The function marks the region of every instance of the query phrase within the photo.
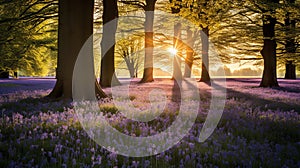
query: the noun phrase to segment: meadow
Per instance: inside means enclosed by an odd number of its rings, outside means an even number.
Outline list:
[[[278,79],[280,87],[272,88],[262,88],[258,87],[260,79],[234,78],[227,80],[227,91],[225,108],[221,120],[211,136],[204,142],[198,142],[199,133],[206,118],[211,99],[211,93],[212,88],[204,83],[198,83],[201,102],[195,123],[189,133],[178,143],[166,151],[153,156],[143,157],[127,157],[111,152],[99,145],[91,139],[83,128],[73,107],[72,102],[63,100],[52,100],[45,98],[55,84],[55,79],[34,79],[0,80],[0,109],[1,113],[0,124],[0,167],[125,167],[237,167],[300,167],[300,80],[290,80]],[[157,88],[165,90],[169,102],[165,107],[165,112],[152,122],[146,123],[128,121],[112,103],[108,101],[100,100],[100,109],[112,126],[124,133],[133,136],[145,136],[154,134],[165,129],[176,119],[178,106],[172,97],[173,82],[169,79],[158,79],[151,83],[143,84],[137,84],[137,80],[131,81],[129,98],[137,108],[149,108],[149,99],[145,94],[152,90]],[[111,88],[104,88],[105,92],[109,93]]]

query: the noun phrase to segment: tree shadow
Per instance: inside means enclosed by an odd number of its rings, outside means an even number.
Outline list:
[[[255,84],[259,85],[260,81],[260,79],[252,78],[254,79],[242,78],[227,78],[226,81],[231,82],[229,81],[240,82],[250,84]]]
[[[269,109],[274,110],[279,110],[277,109],[288,111],[294,110],[298,112],[299,114],[300,110],[300,104],[296,104],[291,102],[289,103],[283,102],[279,100],[270,100],[263,98],[257,96],[252,94],[240,92],[230,88],[227,88],[226,87],[227,93],[227,99],[233,98],[237,98],[241,100],[244,100],[246,104],[247,103],[255,107],[259,106],[262,108],[260,109],[267,110]],[[270,89],[277,90],[284,90],[289,91],[295,93],[299,93],[299,90],[290,89],[288,88],[279,87],[275,87]],[[216,83],[212,81],[214,86],[222,88],[225,88],[224,86],[221,86]]]
[[[291,87],[281,86],[284,85],[289,85],[294,84],[294,85],[299,83],[299,81],[295,80],[288,81],[279,79],[279,81],[278,81],[280,86],[278,87],[272,87],[272,89],[285,92],[296,93],[300,93],[300,86],[299,88],[295,87]],[[249,84],[256,84],[258,85],[251,88],[259,88],[260,79],[255,79],[257,78],[253,79],[235,78],[229,78],[231,79],[227,79],[226,81],[230,82],[234,81],[232,82],[237,82]]]
[[[272,89],[285,92],[296,93],[300,93],[300,90],[298,88],[294,88],[280,87],[273,87]]]
[[[42,112],[62,112],[69,108],[72,108],[72,102],[71,100],[53,99],[42,96],[43,97],[30,97],[13,101],[5,102],[0,105],[0,109],[2,109],[2,115],[11,116],[12,116],[12,114],[17,112],[18,113],[24,116],[28,117],[32,116],[37,115]]]
[[[182,81],[180,80],[173,79],[173,83],[171,97],[171,101],[174,102],[178,103],[179,105],[181,102],[181,93]]]

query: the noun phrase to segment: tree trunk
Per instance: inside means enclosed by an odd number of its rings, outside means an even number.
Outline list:
[[[74,66],[80,50],[84,44],[87,39],[92,35],[93,31],[93,11],[94,1],[76,0],[59,0],[59,17],[58,40],[58,58],[56,74],[56,78],[57,80],[53,90],[47,97],[54,98],[72,99],[72,81]],[[101,97],[107,97],[102,90],[97,84],[99,83],[95,82],[96,93]]]
[[[182,47],[181,44],[181,25],[180,23],[176,23],[174,26],[174,33],[173,44],[173,48],[177,50],[177,52],[178,53],[174,54],[173,63],[173,75],[172,79],[181,80],[182,80],[181,62],[181,59],[179,55],[180,55]]]
[[[296,21],[290,19],[290,12],[287,12],[286,14],[285,23],[286,39],[285,49],[287,54],[286,71],[285,75],[285,79],[296,79],[296,69],[294,64],[293,63],[294,57],[296,53],[296,48],[295,35]],[[294,4],[295,2],[295,0],[289,0],[289,3]]]
[[[286,68],[285,79],[296,79],[296,70],[295,66],[296,67],[293,63],[293,61],[288,61],[286,64]]]
[[[19,76],[18,71],[14,71],[13,73],[13,77],[14,79],[18,79]]]
[[[177,52],[171,54],[175,54],[173,56],[173,74],[172,79],[180,80],[181,82],[182,78],[181,63],[181,62],[180,54],[182,53],[181,50],[182,50],[181,34],[181,23],[177,22],[179,23],[175,23],[174,28],[174,29],[173,48],[177,50]],[[176,14],[180,12],[181,8],[181,3],[180,5],[181,0],[174,0],[175,2],[174,7],[171,8],[171,10],[172,14]],[[173,3],[173,0],[169,0],[170,3]]]
[[[277,81],[276,62],[276,49],[277,45],[275,39],[275,29],[276,19],[269,15],[265,15],[263,19],[263,29],[264,43],[263,48],[261,51],[262,56],[264,61],[264,67],[262,79],[260,85],[260,87],[275,87],[279,86]]]
[[[121,85],[115,74],[115,63],[114,58],[115,58],[114,54],[115,48],[115,36],[117,28],[118,20],[117,21],[118,15],[118,11],[117,0],[103,0],[103,34],[101,44],[101,67],[100,82],[101,86],[105,87],[109,87],[117,85]]]
[[[188,28],[187,31],[187,42],[186,51],[185,66],[184,77],[187,78],[191,78],[191,74],[192,68],[194,57],[194,52],[193,48],[192,48],[194,44],[193,35],[193,31]]]
[[[202,29],[201,34],[202,51],[202,70],[200,82],[205,82],[210,83],[209,68],[209,29],[210,28],[206,27]]]
[[[9,77],[9,72],[4,70],[0,70],[0,79],[8,79]]]
[[[130,77],[133,78],[135,77],[135,75],[134,62],[128,58],[125,57],[124,59],[125,61],[130,74]]]
[[[139,64],[136,64],[135,69],[135,78],[138,78],[138,74]]]
[[[146,13],[145,24],[145,53],[144,68],[143,77],[140,82],[143,83],[150,82],[154,81],[153,76],[153,49],[154,45],[153,40],[153,31],[154,13],[156,0],[146,0],[145,13]]]

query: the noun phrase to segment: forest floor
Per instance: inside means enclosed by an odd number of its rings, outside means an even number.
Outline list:
[[[195,87],[189,86],[189,82],[182,84],[192,89],[180,88],[178,84],[169,79],[156,79],[153,83],[139,84],[137,79],[130,80],[121,78],[124,87],[103,88],[110,95],[116,96],[120,93],[127,95],[134,107],[143,111],[153,106],[162,107],[164,112],[152,123],[147,124],[125,120],[121,110],[131,110],[132,107],[124,107],[118,108],[106,101],[100,101],[100,109],[105,115],[111,124],[121,132],[133,136],[148,136],[167,129],[176,119],[180,107],[187,97],[182,96],[182,90],[191,91],[188,96],[199,94],[199,107],[196,112],[198,113],[195,123],[187,135],[173,147],[157,155],[137,158],[123,156],[105,149],[89,138],[88,134],[84,129],[72,103],[61,101],[54,101],[42,98],[50,92],[55,83],[55,79],[36,79],[24,78],[16,80],[0,80],[0,110],[2,114],[0,120],[0,167],[93,167],[97,166],[104,167],[226,167],[300,167],[300,80],[290,80],[278,79],[280,87],[272,88],[262,88],[258,87],[260,79],[234,78],[226,80],[226,85],[218,86],[218,79],[210,86],[204,83],[192,82]],[[216,88],[226,90],[225,104],[221,119],[213,133],[205,142],[198,142],[198,137],[211,107],[216,106],[213,101]],[[127,100],[118,100],[120,106],[129,104]]]

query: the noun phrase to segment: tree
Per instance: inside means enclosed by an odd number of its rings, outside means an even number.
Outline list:
[[[143,76],[140,82],[143,83],[150,82],[154,81],[153,76],[153,49],[154,45],[153,38],[154,33],[153,31],[154,15],[155,5],[157,0],[145,0],[145,2],[139,1],[123,0],[122,3],[128,4],[141,8],[145,11],[145,28],[144,26],[145,34],[145,52],[144,69]]]
[[[287,61],[286,64],[285,70],[286,68],[285,77],[283,78],[288,79],[296,79],[296,67],[293,62],[294,61]]]
[[[297,47],[295,37],[296,39],[296,18],[292,18],[291,15],[292,14],[291,12],[287,10],[284,21],[285,35],[285,45],[284,45],[286,53],[287,58],[285,60],[285,71],[286,69],[285,75],[285,79],[296,79],[296,67],[294,63],[296,54]],[[287,2],[288,6],[294,5],[295,4],[295,0],[288,0]]]
[[[140,64],[140,60],[138,51],[141,50],[142,46],[142,40],[144,40],[142,37],[137,35],[138,36],[132,36],[125,39],[123,39],[117,42],[116,48],[116,55],[121,56],[124,60],[129,71],[130,77],[133,78],[137,78],[138,76],[138,71]]]
[[[182,8],[180,12],[181,16],[182,16],[191,21],[195,24],[199,26],[202,30],[200,35],[201,39],[202,49],[202,70],[200,82],[210,82],[209,67],[209,38],[211,29],[217,29],[218,25],[224,18],[228,17],[228,15],[224,15],[231,9],[231,3],[227,1],[223,1],[219,0],[220,1],[204,0],[199,1],[187,0],[183,0],[181,4]]]
[[[173,47],[176,51],[177,52],[173,53],[173,74],[172,79],[181,80],[182,80],[181,63],[181,59],[178,55],[182,53],[181,49],[182,50],[180,45],[181,37],[181,23],[179,22],[177,22],[177,24],[175,20],[174,29]],[[181,0],[175,0],[174,3],[175,5],[171,8],[172,14],[178,14],[180,11],[180,4]],[[170,0],[170,3],[172,3],[172,0]]]
[[[153,31],[154,13],[156,0],[146,0],[146,5],[145,3],[144,9],[146,13],[145,28],[145,52],[144,69],[143,76],[140,82],[144,82],[143,83],[147,82],[151,82],[154,80],[153,77],[153,46],[154,48],[153,41]]]
[[[226,27],[217,33],[219,38],[215,39],[211,40],[221,52],[219,53],[222,57],[223,61],[229,60],[231,62],[241,61],[241,64],[252,64],[255,66],[260,66],[264,64],[262,56],[260,52],[264,44],[263,23],[263,14],[270,9],[271,9],[275,12],[271,15],[276,18],[275,31],[276,38],[274,38],[277,45],[276,49],[277,67],[282,68],[291,60],[295,63],[299,57],[297,57],[297,40],[293,40],[300,36],[297,27],[292,26],[293,20],[297,20],[299,17],[299,7],[296,5],[287,1],[283,1],[275,6],[265,1],[244,1],[240,1],[234,6],[236,6],[232,12],[235,13],[233,16],[223,20],[221,27]],[[230,51],[230,57],[226,56]],[[280,72],[280,69],[276,70]]]
[[[300,7],[299,1],[291,0],[286,0],[279,3],[278,7],[276,11],[276,25],[275,30],[277,46],[277,57],[278,71],[285,68],[285,79],[296,79],[296,67],[299,62],[299,47],[299,39],[298,41],[299,35],[299,24],[297,24],[300,13],[299,7]]]
[[[190,5],[188,5],[189,2],[183,2],[187,4],[184,4],[185,8],[186,8],[191,12],[196,10],[196,14],[195,16],[200,20],[197,24],[201,27],[202,31],[201,32],[202,54],[202,66],[201,77],[200,81],[203,82],[210,82],[209,69],[209,61],[208,57],[209,47],[209,38],[208,40],[209,34],[209,23],[208,19],[209,19],[207,10],[209,9],[209,5],[208,7],[209,1],[207,0],[203,1],[197,1]],[[184,15],[188,14],[186,12],[188,11],[185,11]]]
[[[209,26],[205,26],[207,27],[202,27],[201,35],[202,51],[202,66],[201,77],[200,81],[203,82],[210,82],[209,67]]]
[[[275,9],[271,7],[269,8],[271,9],[263,10],[263,32],[264,40],[263,38],[264,43],[263,48],[261,51],[264,61],[264,65],[263,76],[260,85],[262,87],[268,87],[279,86],[277,81],[276,62],[276,49],[277,45],[275,39],[275,30],[276,18],[271,15],[275,13]],[[272,5],[277,5],[279,2],[279,0],[269,0],[266,2]]]
[[[186,53],[185,64],[184,77],[186,78],[190,78],[191,76],[191,72],[193,64],[194,58],[195,53],[194,52],[193,48],[195,41],[194,37],[195,38],[196,37],[195,35],[196,33],[191,30],[190,27],[187,27],[186,33],[187,35],[187,40]]]
[[[48,0],[44,1],[34,0],[35,1],[21,0],[18,1],[14,0],[12,1],[4,1],[0,3],[0,9],[1,13],[0,22],[0,28],[1,32],[0,39],[0,52],[2,59],[0,63],[0,69],[12,72],[20,71],[24,74],[34,76],[43,76],[48,74],[51,64],[55,58],[51,55],[55,55],[56,49],[56,33],[52,30],[55,30],[57,25],[56,23],[57,13],[57,0]]]
[[[103,17],[102,15],[103,23],[103,34],[101,44],[101,67],[100,82],[101,86],[105,87],[109,87],[113,85],[119,85],[120,83],[117,78],[115,74],[115,36],[117,28],[118,9],[117,0],[103,0]]]
[[[246,3],[242,5],[251,10],[261,14],[262,18],[262,23],[263,23],[262,27],[263,33],[263,47],[261,51],[260,52],[263,58],[264,62],[264,67],[262,79],[260,85],[262,87],[268,87],[279,86],[277,81],[276,62],[276,48],[277,46],[275,38],[275,26],[277,22],[276,15],[275,17],[276,11],[276,10],[279,6],[279,0],[266,0],[261,2],[253,1],[246,1]]]
[[[279,86],[277,79],[277,61],[285,63],[291,59],[290,55],[297,55],[291,53],[295,53],[295,44],[292,39],[295,38],[293,25],[293,21],[292,21],[295,16],[299,15],[299,9],[293,5],[292,1],[267,0],[261,1],[253,1],[247,0],[242,2],[238,5],[252,12],[262,20],[262,27],[261,25],[263,38],[263,48],[260,52],[263,58],[264,69],[262,79],[260,85],[262,87],[275,87]],[[258,21],[246,16],[250,21],[255,22],[259,27]],[[293,15],[293,17],[292,19],[289,17]]]
[[[173,74],[172,79],[181,80],[182,80],[181,62],[182,52],[183,47],[181,37],[181,23],[175,23],[174,28],[173,49],[174,47],[175,51],[176,52],[172,53],[173,55]]]
[[[94,1],[74,0],[66,0],[62,1],[59,1],[59,16],[58,39],[58,58],[56,76],[57,80],[54,88],[48,96],[52,98],[57,98],[72,99],[72,81],[74,66],[80,50],[83,45],[88,38],[92,35],[93,31],[93,13]],[[96,94],[101,97],[106,97],[105,93],[102,90],[95,78]]]

